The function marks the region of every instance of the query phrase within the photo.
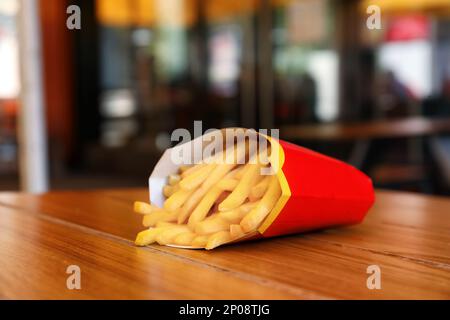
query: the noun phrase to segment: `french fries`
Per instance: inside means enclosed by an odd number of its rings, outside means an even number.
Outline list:
[[[204,248],[206,245],[208,241],[209,237],[208,235],[198,235],[200,236],[196,236],[192,241],[191,246],[195,248]]]
[[[161,222],[173,222],[177,221],[178,213],[179,212],[168,212],[164,211],[160,210],[162,211],[156,211],[150,214],[144,216],[143,221],[143,225],[146,227],[152,227]]]
[[[175,238],[180,235],[184,233],[189,232],[189,228],[187,226],[177,225],[178,226],[168,227],[162,227],[162,231],[158,233],[155,239],[158,244],[163,245],[169,244],[172,243]]]
[[[134,204],[134,211],[138,213],[146,215],[156,211],[160,210],[159,208],[155,207],[150,204],[138,201],[137,200]]]
[[[208,177],[212,171],[216,168],[216,164],[212,163],[214,164],[209,164],[206,166],[198,170],[184,178],[180,181],[180,187],[184,190],[192,190],[196,188],[204,182]]]
[[[230,241],[231,240],[231,236],[229,231],[221,231],[211,235],[208,239],[205,249],[210,250],[215,248]]]
[[[194,230],[196,234],[201,235],[206,235],[214,233],[221,231],[225,231],[230,229],[230,223],[225,219],[217,215],[215,215],[208,218],[196,224]]]
[[[219,206],[219,211],[226,211],[234,209],[240,206],[245,201],[249,194],[251,190],[252,184],[251,186],[252,180],[256,179],[260,169],[260,165],[254,164],[247,164],[247,168],[240,181],[236,187],[233,191]]]
[[[139,246],[145,246],[154,243],[156,240],[156,236],[164,229],[162,228],[151,228],[143,231],[138,234],[136,240],[135,239],[135,244]]]
[[[263,196],[269,185],[270,180],[270,176],[266,176],[256,185],[253,187],[250,193],[250,199],[252,198],[257,199],[261,198]]]
[[[215,187],[206,193],[206,194],[192,213],[189,219],[188,224],[190,227],[194,227],[196,223],[201,222],[207,215],[214,204],[215,202],[223,191],[219,188]]]
[[[243,218],[249,211],[245,211],[245,208],[243,211],[242,206],[239,208],[228,211],[218,213],[218,216],[223,219],[229,222],[230,223],[235,224],[240,223],[240,222]]]
[[[281,189],[280,185],[276,176],[272,176],[269,188],[255,208],[252,209],[242,220],[240,224],[244,232],[249,232],[256,229],[270,212],[281,195]]]
[[[241,226],[238,224],[233,224],[231,225],[230,226],[230,235],[232,239],[236,239],[240,238],[245,235],[244,231],[243,231]]]
[[[221,190],[226,191],[232,191],[235,189],[239,182],[237,179],[224,179],[218,183],[218,186]]]
[[[177,185],[174,186],[170,185],[166,185],[165,187],[164,185],[163,192],[164,196],[167,198],[174,194],[175,192],[179,190],[179,186]]]
[[[173,186],[178,184],[179,181],[180,183],[181,177],[181,176],[177,174],[170,174],[168,178],[168,182],[170,186]]]
[[[262,174],[262,169],[266,166],[258,161],[251,161],[260,158],[248,155],[248,149],[245,143],[235,145],[235,152],[220,153],[210,158],[208,163],[204,162],[191,166],[181,166],[177,173],[167,176],[167,184],[163,189],[163,193],[166,198],[162,209],[152,204],[141,202],[135,202],[134,207],[135,211],[143,215],[143,225],[148,228],[138,234],[135,243],[139,246],[145,246],[154,243],[195,248],[203,248],[209,250],[244,237],[257,231],[260,226],[270,213],[281,196],[281,188],[276,175],[268,176]],[[227,160],[221,164],[219,158]]]
[[[180,234],[174,238],[173,243],[177,245],[184,246],[191,246],[193,241],[197,236],[195,233],[188,231],[190,232],[185,232]]]
[[[165,209],[169,211],[174,211],[180,208],[192,193],[192,190],[179,189],[178,191],[174,193],[165,201],[164,208]]]

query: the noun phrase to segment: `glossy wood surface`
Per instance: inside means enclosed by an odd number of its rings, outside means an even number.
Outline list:
[[[157,245],[140,249],[133,245],[135,234],[142,229],[140,216],[132,212],[133,200],[147,200],[148,192],[144,189],[125,189],[66,192],[54,192],[42,195],[0,193],[0,298],[51,299],[129,298],[146,299],[335,299],[343,298],[358,299],[450,299],[450,199],[384,191],[377,191],[377,201],[362,225],[347,227],[229,246],[210,251],[176,249]],[[66,286],[67,275],[66,270],[69,265],[78,265],[81,270],[81,290],[69,290]],[[368,290],[366,283],[368,275],[366,271],[369,265],[379,265],[381,272],[381,290]]]

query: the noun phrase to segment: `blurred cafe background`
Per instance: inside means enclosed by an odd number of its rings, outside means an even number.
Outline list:
[[[346,161],[366,172],[374,180],[375,187],[450,196],[450,0],[111,0],[0,0],[0,190],[42,191],[46,190],[145,186],[149,173],[163,151],[171,145],[170,134],[176,128],[193,129],[193,120],[203,120],[203,129],[237,126],[257,128],[279,128],[281,138]],[[67,10],[72,4],[80,7],[81,29],[69,29],[66,23],[72,12]],[[381,28],[374,28],[368,19],[374,14],[379,7]]]

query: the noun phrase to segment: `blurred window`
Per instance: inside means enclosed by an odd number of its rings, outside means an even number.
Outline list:
[[[15,18],[18,8],[17,0],[2,0],[0,3],[0,80],[0,99],[10,99],[15,98],[18,96],[20,88],[19,78],[18,57],[17,30],[16,32]]]
[[[421,98],[429,96],[432,91],[432,45],[430,41],[430,22],[426,17],[418,15],[409,15],[389,19],[384,42],[379,49],[378,53],[379,57],[379,63],[382,70],[393,72],[400,82],[405,85],[414,97]]]
[[[339,68],[339,57],[331,42],[331,32],[334,22],[334,14],[331,7],[331,2],[326,0],[289,0],[287,1],[274,1],[274,16],[273,37],[274,47],[273,60],[275,75],[275,121],[276,125],[307,123],[319,121],[334,121],[338,115],[338,108],[339,84],[338,80]]]
[[[393,72],[398,80],[406,86],[412,96],[418,98],[425,98],[431,94],[432,86],[432,58],[431,45],[429,41],[423,40],[410,40],[406,41],[395,41],[386,43],[381,46],[378,52],[379,58],[379,63],[382,70]]]
[[[238,89],[237,86],[237,82],[240,75],[241,51],[241,34],[240,29],[235,25],[229,24],[213,28],[213,29],[209,38],[209,53],[211,61],[209,65],[209,80],[214,91],[225,96],[231,96],[235,95]]]
[[[16,22],[16,17],[18,9],[18,1],[14,0],[1,0],[0,3],[0,172],[3,176],[0,180],[5,180],[4,175],[11,176],[17,174],[17,159],[16,118],[18,101],[18,97],[20,93],[19,66],[18,61],[19,57],[18,46]],[[12,185],[2,185],[0,188],[12,189]],[[9,180],[5,179],[7,184]]]

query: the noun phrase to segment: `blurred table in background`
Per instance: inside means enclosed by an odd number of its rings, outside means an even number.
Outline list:
[[[132,211],[134,200],[148,200],[148,190],[144,189],[116,189],[112,190],[52,192],[41,195],[18,193],[0,193],[0,299],[124,299],[128,298],[145,299],[359,299],[450,299],[450,199],[395,192],[378,191],[376,203],[362,224],[348,227],[227,246],[211,251],[178,249],[154,245],[144,248],[135,247],[133,241],[137,232],[143,229],[140,216]],[[69,275],[65,272],[70,265],[79,266],[81,271],[81,290],[69,290],[65,284]],[[367,267],[377,265],[381,271],[381,290],[367,288]]]
[[[352,123],[350,124],[340,123],[309,125],[287,126],[280,128],[281,135],[284,139],[293,140],[324,141],[361,140],[404,138],[426,136],[447,132],[450,133],[450,118],[440,119],[432,119],[421,117],[411,117],[411,118]]]
[[[397,164],[382,164],[375,168],[371,174],[378,186],[389,187],[413,183],[419,185],[419,190],[423,192],[430,192],[429,174],[425,164],[423,145],[430,146],[430,151],[434,161],[439,165],[445,185],[450,186],[450,174],[448,166],[442,165],[448,161],[450,155],[436,149],[439,144],[436,137],[440,134],[450,133],[450,118],[427,118],[419,116],[399,119],[390,119],[367,122],[349,123],[340,123],[309,125],[287,126],[280,128],[281,138],[288,140],[312,142],[329,142],[333,143],[350,142],[354,144],[346,161],[357,167],[362,169],[368,157],[372,142],[376,140],[382,140],[407,139],[408,143],[407,163]],[[425,138],[423,144],[421,138]]]

